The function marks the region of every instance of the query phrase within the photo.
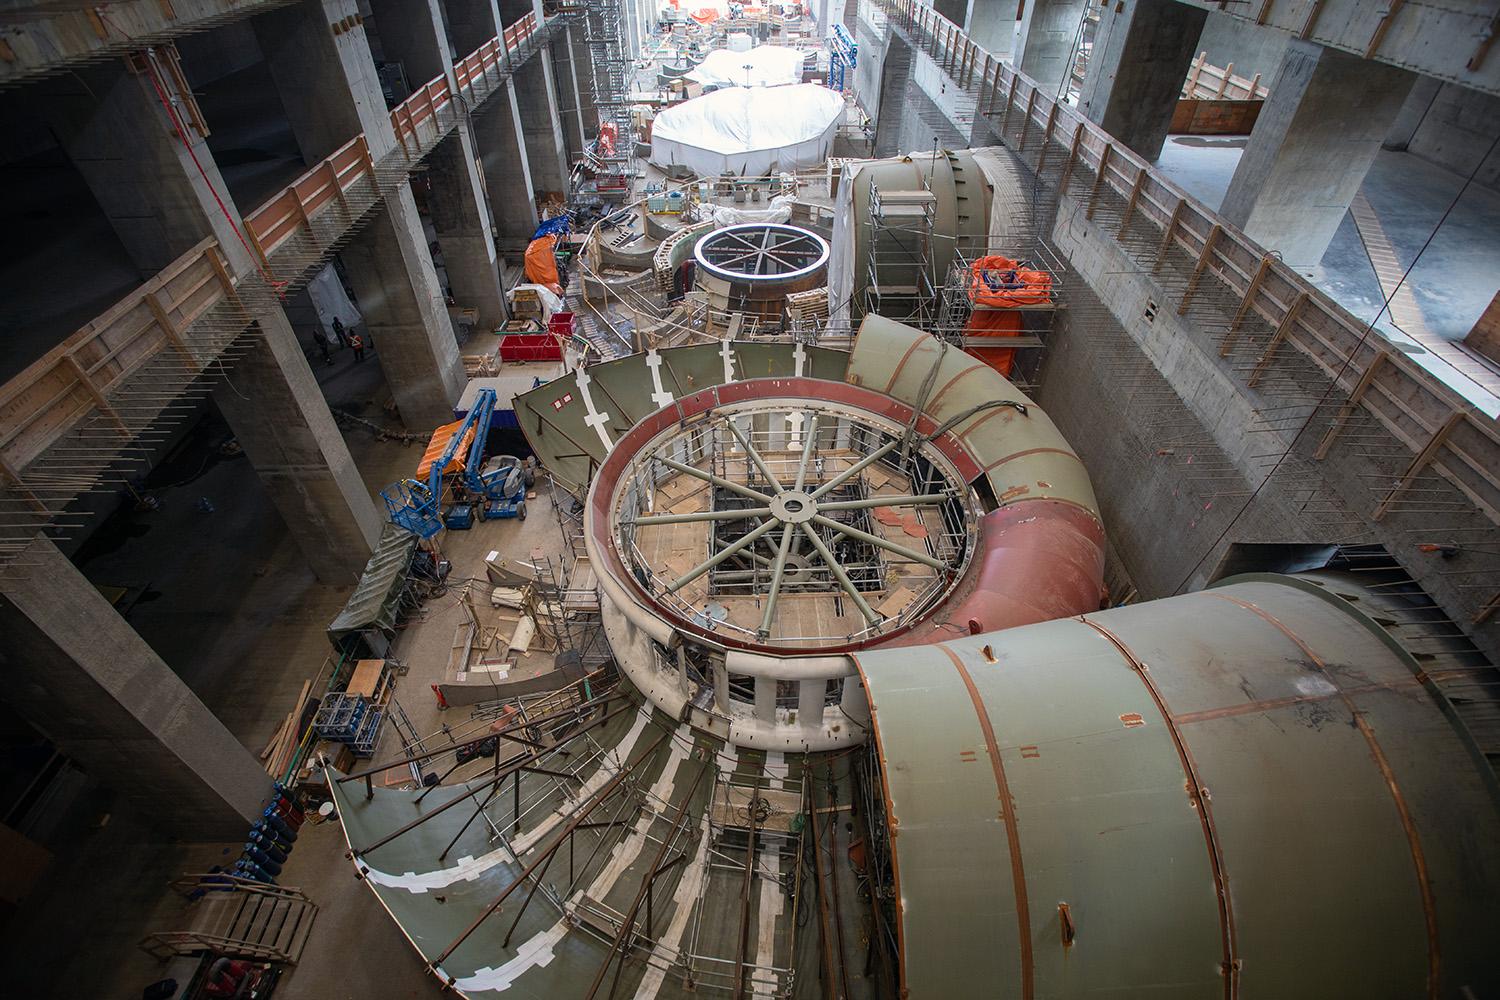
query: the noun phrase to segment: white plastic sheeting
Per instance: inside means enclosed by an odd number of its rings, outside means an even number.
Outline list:
[[[713,221],[719,228],[746,223],[777,223],[784,224],[790,221],[795,200],[793,195],[786,194],[772,197],[766,207],[761,209],[744,209],[728,206],[700,204],[697,215],[700,221]]]
[[[776,46],[762,45],[747,51],[733,51],[729,49],[713,49],[696,68],[686,74],[686,78],[707,87],[748,86],[762,87],[795,84],[801,81],[805,54],[799,50]]]
[[[842,95],[814,83],[782,87],[749,89],[740,87],[717,91],[673,107],[659,114],[653,123],[651,162],[662,169],[682,164],[703,177],[724,174],[760,176],[822,163],[830,154],[833,138],[845,107]]]

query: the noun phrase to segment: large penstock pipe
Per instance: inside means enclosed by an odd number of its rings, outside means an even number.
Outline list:
[[[851,355],[847,380],[888,394],[922,411],[958,438],[984,471],[972,484],[989,509],[973,542],[977,550],[963,581],[946,602],[917,627],[889,641],[894,646],[920,645],[967,631],[992,631],[1098,610],[1102,596],[1106,539],[1092,488],[1081,460],[1042,410],[993,368],[921,331],[874,315],[865,318]]]
[[[1493,951],[1494,894],[1500,886],[1500,798],[1488,764],[1422,666],[1381,625],[1378,600],[1357,581],[1265,575],[1237,578],[1200,593],[909,649],[856,652],[872,710],[896,888],[903,997],[1117,997],[1450,997],[1494,995],[1500,984]]]

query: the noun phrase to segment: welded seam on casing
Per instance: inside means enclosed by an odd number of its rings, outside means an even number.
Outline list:
[[[1209,799],[1188,745],[1176,725],[1164,698],[1154,683],[1145,664],[1110,630],[1080,615],[1078,620],[1091,628],[1112,644],[1142,681],[1156,706],[1176,750],[1188,783],[1188,794],[1197,811],[1204,834],[1215,883],[1220,922],[1223,958],[1221,968],[1225,997],[1230,1000],[1238,996],[1239,960],[1231,899],[1226,869],[1213,818]]]
[[[1204,596],[1226,601],[1254,614],[1273,626],[1296,645],[1334,687],[1368,746],[1371,755],[1389,790],[1408,843],[1422,901],[1428,949],[1427,996],[1434,999],[1439,995],[1440,979],[1440,957],[1434,900],[1423,848],[1408,806],[1389,762],[1370,725],[1348,691],[1342,688],[1323,660],[1295,633],[1279,619],[1252,603],[1224,594],[1208,592]]]
[[[979,721],[994,774],[1001,811],[1001,818],[1005,826],[1012,872],[1018,928],[1021,972],[1021,997],[1025,1000],[1034,998],[1034,965],[1030,927],[1029,903],[1013,801],[1005,773],[993,727],[987,710],[970,674],[958,655],[943,643],[936,646],[947,655],[957,670],[969,694]]]
[[[904,368],[917,350],[925,344],[933,342],[926,338],[918,337],[905,352],[895,368],[891,377],[883,391],[884,395],[891,395],[891,391],[901,375]]]

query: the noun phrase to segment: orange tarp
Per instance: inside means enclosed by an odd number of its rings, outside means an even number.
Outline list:
[[[462,420],[438,427],[433,433],[416,470],[416,478],[425,481],[429,475],[431,467],[443,454],[452,438],[464,422]],[[472,444],[476,429],[472,424],[465,434],[448,466],[443,470],[445,474],[465,469],[467,453]]]
[[[1015,260],[1001,256],[993,255],[980,258],[972,265],[969,293],[971,300],[977,307],[971,316],[965,331],[967,336],[1004,338],[1021,335],[1024,328],[1021,314],[1010,310],[1020,306],[1042,304],[1050,300],[1052,279],[1049,273],[1022,267]],[[968,352],[1008,377],[1013,369],[1015,348],[982,346],[968,348]]]
[[[555,247],[559,237],[555,234],[549,234],[532,241],[526,249],[524,259],[524,272],[528,282],[545,286],[558,295],[562,293],[555,253]]]

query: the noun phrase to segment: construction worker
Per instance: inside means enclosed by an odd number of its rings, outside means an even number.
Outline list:
[[[349,345],[354,352],[354,356],[356,363],[362,361],[364,356],[364,343],[362,337],[356,332],[351,332],[348,339]]]
[[[339,317],[335,316],[332,321],[332,330],[341,348],[350,346],[344,325]]]
[[[321,354],[323,360],[325,364],[331,366],[334,362],[330,352],[329,343],[325,334],[319,329],[314,331],[313,335],[315,343]]]

